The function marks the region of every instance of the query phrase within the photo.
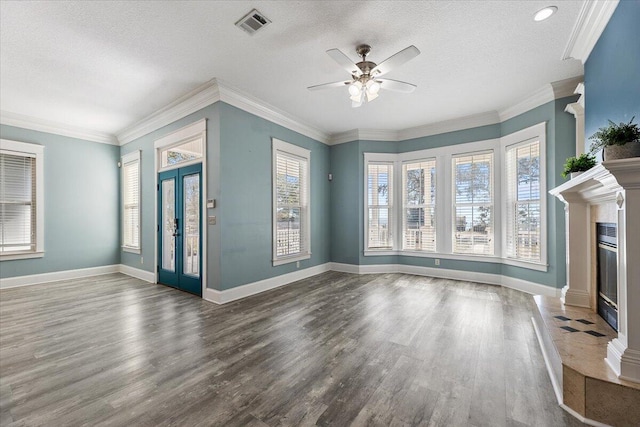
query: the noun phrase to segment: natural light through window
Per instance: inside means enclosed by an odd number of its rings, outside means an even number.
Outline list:
[[[435,216],[436,198],[436,159],[429,159],[416,162],[404,163],[402,167],[403,201],[403,216],[402,220],[403,234],[403,250],[418,250],[434,252],[436,248],[436,220]]]
[[[392,228],[391,224],[393,203],[393,163],[371,163],[368,165],[367,182],[368,228],[367,232],[368,238],[368,248],[374,249],[387,248],[392,248]]]
[[[310,216],[309,205],[310,155],[309,151],[285,142],[273,139],[273,184],[274,209],[273,218],[274,242],[273,257],[274,265],[310,258]]]

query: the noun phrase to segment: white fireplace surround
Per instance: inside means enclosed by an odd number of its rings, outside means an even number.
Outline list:
[[[596,312],[596,279],[592,266],[595,255],[595,230],[592,212],[600,210],[611,212],[610,221],[617,223],[618,279],[618,337],[608,344],[606,361],[619,378],[640,383],[640,157],[620,160],[606,161],[548,192],[565,203],[567,251],[567,283],[562,292],[564,304],[591,308]]]

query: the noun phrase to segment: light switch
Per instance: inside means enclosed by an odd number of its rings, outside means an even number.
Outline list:
[[[208,224],[211,225],[216,225],[216,216],[209,216],[208,219]]]
[[[207,202],[207,208],[211,209],[216,207],[216,203],[215,199],[208,199]]]

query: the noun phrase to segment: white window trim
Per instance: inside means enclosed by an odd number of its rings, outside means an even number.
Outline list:
[[[36,144],[0,139],[1,151],[9,154],[35,156],[36,171],[35,169],[36,179],[36,240],[35,251],[25,251],[9,253],[0,255],[0,261],[36,258],[42,258],[45,252],[44,247],[44,213],[45,209],[44,202],[44,146]]]
[[[204,160],[206,155],[206,120],[202,119],[175,131],[153,142],[157,157],[156,160],[156,173],[179,168],[195,164],[204,164]],[[202,156],[191,160],[163,167],[161,152],[170,148],[181,145],[186,142],[196,139],[200,138],[203,145],[202,150]]]
[[[311,208],[311,151],[272,137],[272,262],[274,267],[311,258]],[[289,256],[276,257],[277,249],[277,191],[276,187],[277,177],[277,152],[279,151],[306,159],[307,163],[307,201],[307,217],[303,225],[303,230],[307,237],[304,241],[305,247],[301,249],[301,253]]]
[[[141,253],[141,201],[142,197],[141,190],[142,187],[141,182],[142,178],[141,167],[141,150],[137,150],[121,157],[121,179],[122,183],[121,187],[122,207],[121,218],[122,216],[122,224],[124,225],[125,210],[124,205],[124,194],[125,190],[124,173],[125,165],[135,162],[138,162],[138,222],[137,226],[138,240],[138,246],[130,246],[124,244],[124,226],[122,231],[121,240],[122,244],[121,247],[124,252],[139,254]]]
[[[500,253],[499,242],[502,242],[496,237],[501,234],[496,230],[497,218],[499,218],[501,213],[499,207],[496,207],[496,188],[500,185],[497,179],[498,173],[497,161],[500,155],[493,149],[481,150],[475,151],[461,151],[451,155],[449,162],[451,182],[450,189],[451,199],[450,226],[452,227],[456,222],[454,194],[455,190],[454,183],[454,178],[455,172],[453,168],[453,159],[460,157],[477,155],[492,154],[492,187],[490,205],[492,208],[492,218],[493,238],[494,242],[493,253],[489,254],[478,254],[459,252],[454,252],[453,250],[455,235],[452,228],[449,233],[451,244],[451,254],[475,257],[479,256],[484,257],[494,257]]]
[[[392,192],[392,198],[390,202],[392,209],[390,213],[390,221],[389,228],[392,232],[391,239],[392,249],[386,248],[368,248],[369,226],[368,219],[369,215],[368,194],[368,163],[378,164],[391,163],[393,166],[393,176],[391,181],[395,187],[398,183],[398,162],[396,154],[378,153],[364,153],[364,174],[363,178],[364,184],[364,209],[363,213],[364,225],[363,239],[365,251],[365,254],[369,253],[379,255],[397,254],[398,237],[398,232],[401,232],[396,213],[392,210],[397,209],[399,197],[399,192],[394,188]]]
[[[535,138],[540,141],[541,159],[541,190],[546,190],[546,122],[544,122],[499,138],[472,142],[402,153],[364,153],[363,195],[364,219],[363,256],[401,256],[495,263],[514,266],[544,272],[548,271],[547,256],[547,207],[546,198],[541,196],[541,219],[542,223],[541,238],[541,263],[518,260],[506,257],[506,225],[502,220],[505,208],[507,186],[502,184],[506,174],[504,162],[507,146]],[[459,154],[493,150],[494,158],[493,178],[494,182],[493,195],[494,217],[494,255],[457,254],[452,252],[453,244],[451,220],[445,221],[437,221],[441,218],[448,218],[452,216],[453,179],[452,172],[452,157]],[[401,210],[401,191],[398,191],[398,185],[402,186],[401,177],[401,169],[404,162],[416,161],[428,158],[436,159],[436,240],[436,252],[402,250],[400,246],[401,242],[396,238],[402,232],[398,214]],[[391,216],[391,226],[395,233],[392,250],[385,248],[380,250],[367,248],[368,213],[368,193],[367,182],[369,162],[394,162],[394,211]]]
[[[509,257],[507,254],[507,226],[506,221],[502,221],[502,250],[501,254],[505,264],[511,265],[543,271],[547,271],[548,264],[547,243],[547,198],[546,173],[546,121],[507,135],[501,138],[501,151],[506,163],[506,149],[516,146],[527,144],[535,141],[539,141],[540,158],[540,195],[541,231],[540,242],[541,246],[540,257],[540,262],[525,260]],[[501,196],[501,210],[506,211],[506,203],[508,202],[507,169],[505,162],[502,168],[502,180],[505,184],[502,189]]]

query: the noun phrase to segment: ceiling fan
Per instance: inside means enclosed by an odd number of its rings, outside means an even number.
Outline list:
[[[420,54],[419,50],[412,45],[396,53],[378,65],[366,59],[371,50],[370,45],[362,44],[356,47],[356,52],[363,60],[354,64],[343,52],[336,48],[327,50],[327,54],[352,75],[350,80],[317,85],[308,87],[309,90],[315,90],[348,86],[352,107],[359,107],[365,102],[370,102],[377,98],[379,90],[383,89],[410,94],[417,86],[409,83],[380,77]]]

